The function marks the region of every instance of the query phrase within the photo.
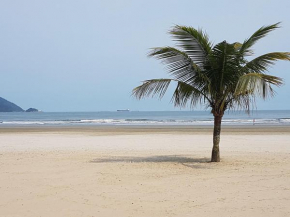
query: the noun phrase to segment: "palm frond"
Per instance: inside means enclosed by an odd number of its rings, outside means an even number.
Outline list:
[[[165,64],[169,73],[173,75],[175,79],[185,82],[190,83],[188,82],[193,82],[194,78],[197,77],[204,79],[202,80],[207,80],[206,76],[203,74],[199,66],[184,52],[172,47],[157,47],[152,49],[152,51],[147,55],[150,57],[154,57],[162,61],[163,64]]]
[[[274,95],[274,91],[271,85],[279,86],[283,83],[281,78],[264,74],[256,73],[251,73],[241,76],[236,86],[235,92],[234,95],[236,96],[243,95],[251,93],[256,93],[263,97],[264,99],[268,97],[268,96],[272,96]]]
[[[273,53],[268,53],[255,58],[249,62],[243,67],[243,71],[248,72],[255,72],[262,73],[266,71],[270,65],[273,65],[275,61],[280,60],[286,60],[290,61],[290,53],[288,52],[271,52]]]
[[[221,96],[225,94],[226,90],[229,90],[228,86],[232,86],[237,80],[239,75],[236,73],[240,71],[242,59],[239,57],[238,52],[236,47],[236,43],[230,44],[225,41],[217,44],[213,47],[212,51],[209,56],[209,60],[211,65],[211,70],[208,70],[206,74],[210,78],[212,85],[213,90],[214,89],[215,93]]]
[[[141,98],[147,97],[151,95],[152,97],[156,95],[156,94],[159,95],[159,98],[162,98],[164,95],[170,83],[171,83],[172,79],[150,79],[152,80],[147,80],[143,82],[143,84],[133,89],[132,94],[134,96],[138,99],[143,99]]]
[[[177,25],[169,32],[178,43],[178,46],[181,47],[196,64],[201,67],[203,66],[206,60],[206,56],[210,53],[211,49],[211,43],[206,33],[201,30],[197,30],[191,27],[181,26]]]
[[[245,110],[249,115],[251,108],[251,106],[255,107],[255,95],[253,94],[248,93],[246,94],[241,94],[237,96],[234,97],[230,104],[229,109],[238,109]]]
[[[209,105],[211,102],[209,99],[203,92],[196,88],[183,82],[181,82],[179,81],[173,95],[171,100],[174,104],[176,106],[185,107],[190,100],[190,104],[192,108],[194,106],[199,102],[206,103],[206,101]]]
[[[258,40],[264,37],[270,32],[278,28],[279,28],[279,26],[280,22],[277,23],[272,25],[264,26],[259,29],[251,36],[249,38],[245,40],[240,49],[240,53],[244,55],[250,55],[253,53],[250,49]]]

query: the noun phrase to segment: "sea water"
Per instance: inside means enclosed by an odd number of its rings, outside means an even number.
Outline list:
[[[26,126],[45,125],[50,126],[61,125],[65,126],[100,125],[213,125],[213,117],[210,111],[105,111],[103,112],[33,112],[29,113],[25,112],[0,113],[0,126],[4,127],[7,126]],[[223,118],[222,125],[290,125],[290,110],[256,110],[248,114],[242,111],[226,112]]]

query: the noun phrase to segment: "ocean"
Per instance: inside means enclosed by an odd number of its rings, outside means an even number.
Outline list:
[[[29,113],[25,112],[0,113],[0,127],[11,126],[38,126],[42,125],[51,126],[75,126],[110,125],[213,125],[213,115],[208,111],[109,111],[102,112],[33,112]],[[226,112],[221,125],[282,125],[290,125],[290,110],[255,110],[249,115],[242,111]]]

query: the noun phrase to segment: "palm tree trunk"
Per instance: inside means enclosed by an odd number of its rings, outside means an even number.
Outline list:
[[[212,151],[211,162],[220,162],[220,157],[219,144],[220,140],[221,124],[222,119],[223,115],[214,115],[214,123],[213,140],[213,146]]]

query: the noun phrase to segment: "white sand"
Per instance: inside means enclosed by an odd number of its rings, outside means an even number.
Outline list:
[[[110,216],[126,217],[201,216],[225,216],[229,217],[244,216],[264,217],[271,216],[290,216],[290,134],[246,135],[228,134],[222,135],[221,146],[222,163],[208,163],[211,150],[212,137],[208,133],[195,135],[183,134],[152,134],[116,135],[112,136],[106,135],[39,133],[2,133],[0,137],[0,216],[7,217],[17,216],[21,217],[48,216],[58,217],[71,216],[75,217]]]

